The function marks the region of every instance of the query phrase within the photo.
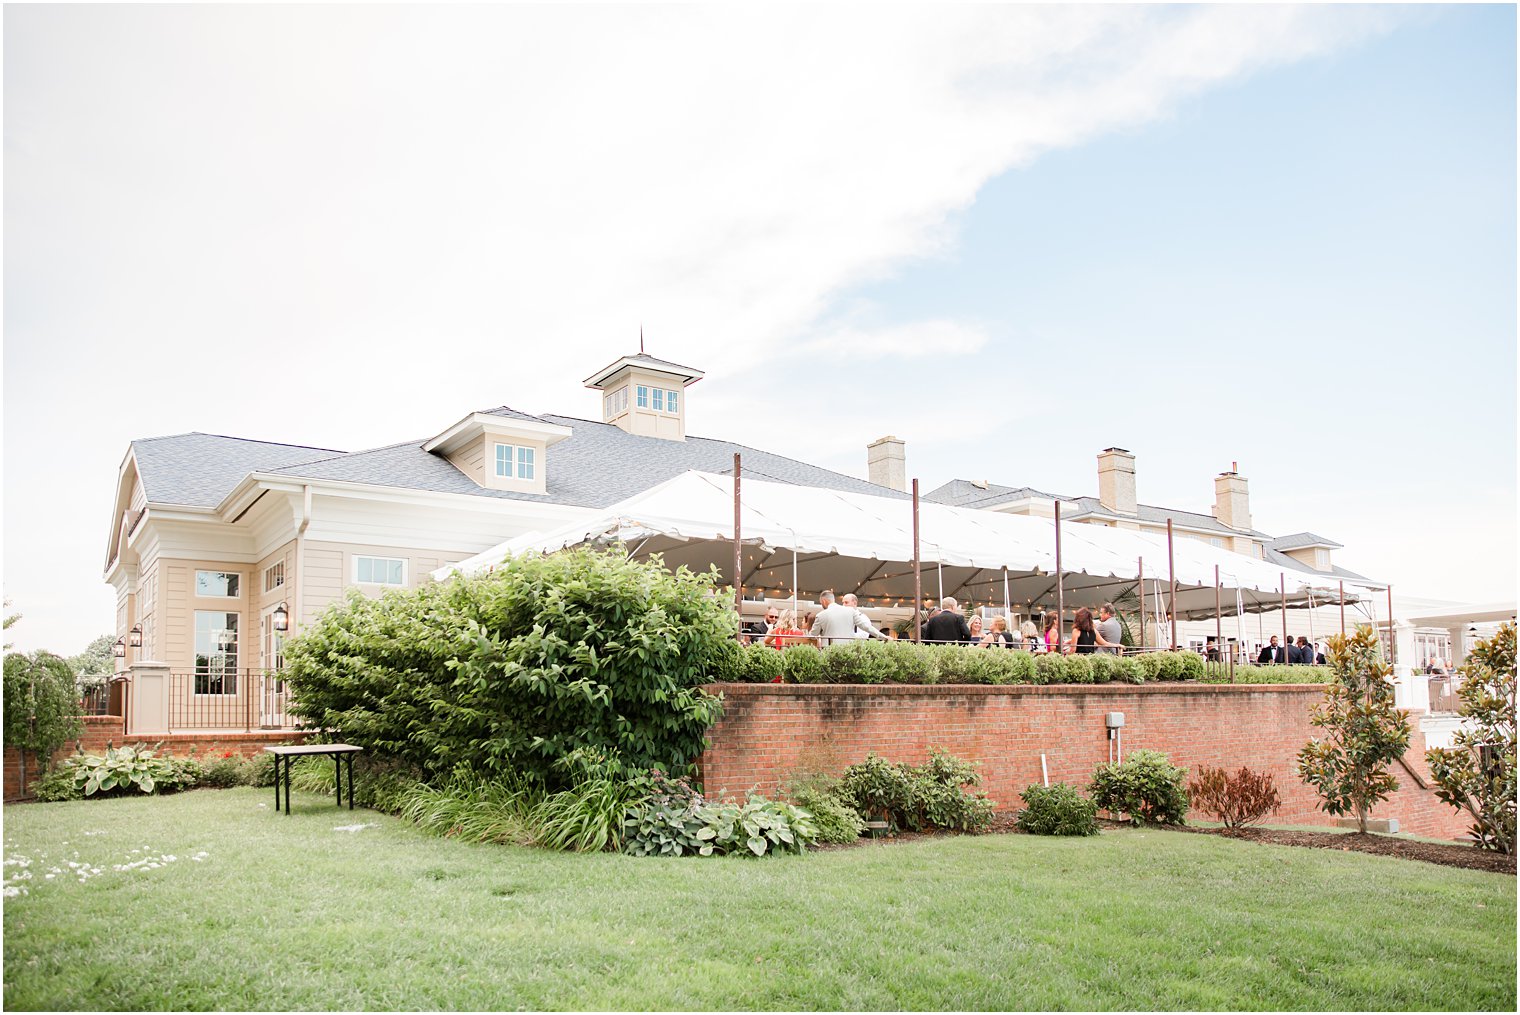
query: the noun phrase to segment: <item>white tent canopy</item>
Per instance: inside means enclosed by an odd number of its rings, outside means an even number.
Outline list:
[[[912,603],[912,510],[909,501],[745,478],[741,496],[742,577],[746,589],[774,590],[777,596],[792,594],[794,565],[801,591],[856,592],[864,601]],[[637,558],[660,552],[667,566],[716,567],[727,582],[733,581],[733,477],[692,471],[683,474],[584,519],[541,533],[528,533],[434,573],[440,580],[456,571],[472,573],[492,567],[511,554],[554,551],[580,545],[604,546],[620,542]],[[924,503],[919,507],[923,595],[937,599],[946,594],[981,604],[1002,603],[1006,581],[1010,605],[1054,605],[1056,593],[1055,524],[1049,519]],[[1214,615],[1216,564],[1226,612],[1276,609],[1283,603],[1279,583],[1284,582],[1289,606],[1327,605],[1338,593],[1322,576],[1287,570],[1192,539],[1174,539],[1179,619]],[[1061,527],[1065,601],[1068,607],[1095,605],[1134,588],[1143,565],[1149,598],[1154,578],[1169,592],[1167,539],[1136,531],[1070,523]],[[1348,582],[1347,601],[1355,598]]]

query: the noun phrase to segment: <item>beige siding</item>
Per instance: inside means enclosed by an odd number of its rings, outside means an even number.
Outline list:
[[[345,584],[344,571],[344,553],[342,547],[307,543],[304,549],[304,558],[302,562],[302,614],[300,621],[302,626],[310,625],[329,604],[340,598]]]
[[[486,450],[487,438],[481,435],[448,457],[448,461],[478,485],[487,486],[486,461]]]

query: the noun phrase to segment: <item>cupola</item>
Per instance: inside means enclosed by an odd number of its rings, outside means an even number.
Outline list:
[[[622,357],[585,379],[585,386],[603,392],[603,421],[614,424],[631,434],[681,441],[685,439],[685,388],[704,377],[702,371],[640,353]]]

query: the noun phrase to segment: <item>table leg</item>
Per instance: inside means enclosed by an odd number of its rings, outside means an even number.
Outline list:
[[[291,758],[287,757],[285,760],[284,770],[285,792],[285,813],[288,817],[291,812]]]
[[[354,808],[354,781],[352,768],[353,764],[353,754],[349,753],[346,758],[346,763],[348,774],[349,808],[352,812]]]
[[[277,814],[280,809],[280,792],[279,773],[280,759],[279,755],[272,755],[274,762],[274,779],[275,799]]]
[[[341,760],[341,756],[335,753],[333,757],[335,764],[335,778],[336,800],[337,806],[341,809],[343,798],[343,776]]]

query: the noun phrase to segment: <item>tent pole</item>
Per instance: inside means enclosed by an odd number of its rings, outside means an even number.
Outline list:
[[[1345,622],[1345,607],[1344,580],[1339,582],[1340,633],[1343,639],[1346,633]]]
[[[1288,642],[1285,584],[1285,572],[1280,572],[1280,610],[1282,619],[1283,653],[1285,663],[1288,658],[1287,650]]]
[[[743,590],[741,540],[741,455],[735,452],[733,465],[734,517],[734,563],[733,580],[735,595],[735,611],[739,618],[742,638],[742,600]]]
[[[1143,653],[1146,647],[1146,631],[1147,627],[1144,584],[1144,577],[1143,556],[1137,559],[1138,577],[1139,607],[1140,625],[1140,647]]]
[[[1396,665],[1396,650],[1394,624],[1394,612],[1391,587],[1391,582],[1387,588],[1388,606],[1389,640],[1389,666]]]
[[[1003,601],[1005,621],[1006,623],[1011,614],[1011,606],[1009,598],[1009,589],[1008,582],[1007,567],[1003,565],[1002,569],[1003,591]]]
[[[796,542],[796,536],[793,532],[794,550],[793,548],[792,587],[792,611],[795,617],[797,606],[798,584],[798,568]]]
[[[1058,616],[1057,629],[1058,633],[1057,644],[1059,648],[1064,642],[1064,573],[1062,567],[1061,516],[1061,503],[1058,498],[1054,503],[1055,547],[1057,578],[1057,608]]]
[[[1216,655],[1221,663],[1224,658],[1224,645],[1222,635],[1222,613],[1220,579],[1220,568],[1216,563],[1215,567],[1216,615]]]
[[[1170,634],[1170,646],[1172,651],[1176,651],[1178,646],[1176,626],[1177,620],[1175,609],[1176,595],[1176,581],[1175,572],[1172,518],[1167,518],[1167,527],[1168,555],[1170,581],[1170,601],[1168,605],[1168,626]]]
[[[914,623],[911,640],[918,644],[921,640],[921,619],[922,599],[920,536],[919,487],[919,480],[915,477],[912,481],[913,560],[914,588]]]

